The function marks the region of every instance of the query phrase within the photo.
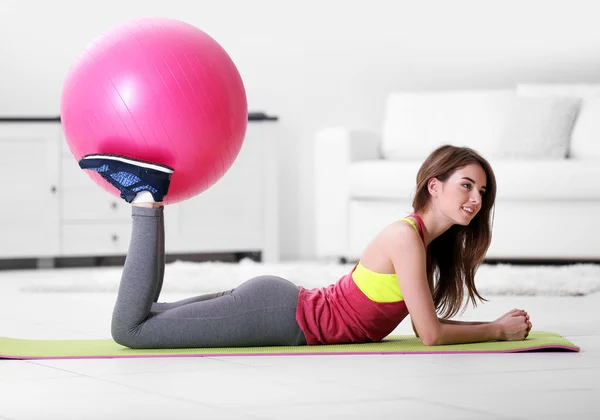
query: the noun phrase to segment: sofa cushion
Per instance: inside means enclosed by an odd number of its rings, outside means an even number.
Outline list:
[[[562,159],[568,156],[569,146],[572,130],[580,108],[581,99],[569,97],[521,97],[515,99],[512,106],[506,128],[491,157],[496,158],[539,159],[553,158]]]
[[[600,164],[589,162],[582,162],[566,159],[561,161],[553,160],[524,160],[490,161],[495,174],[498,186],[497,198],[501,199],[538,200],[554,200],[558,201],[573,200],[600,200],[600,190],[597,186],[597,180],[600,176]]]
[[[524,97],[575,97],[585,99],[592,97],[600,96],[600,84],[590,83],[555,84],[551,83],[521,83],[516,86],[516,90],[517,96]]]
[[[600,161],[600,96],[596,97],[588,98],[583,101],[578,117],[571,136],[570,149],[569,157],[576,159],[591,160]]]
[[[518,97],[563,97],[580,98],[582,101],[580,109],[572,131],[569,151],[568,156],[575,159],[596,160],[600,158],[600,84],[594,83],[576,83],[574,84],[518,84],[516,90]]]
[[[495,161],[489,160],[496,176],[498,187],[497,199],[534,200],[555,200],[559,201],[572,200],[600,200],[600,189],[596,186],[600,176],[600,165],[593,162],[570,160],[557,161],[553,160],[501,160]],[[422,162],[414,160],[405,162],[385,160],[354,162],[350,168],[350,194],[353,199],[376,200],[412,200],[415,193],[416,175]]]
[[[396,199],[400,198],[404,199],[415,194],[416,176],[422,162],[415,160],[409,161],[375,160],[356,161],[350,165],[350,196],[355,198],[368,199]]]
[[[496,148],[496,143],[504,131],[513,100],[516,96],[514,89],[494,89],[490,90],[464,90],[409,92],[395,92],[388,96],[384,119],[382,138],[382,156],[388,159],[399,160],[425,159],[429,153],[439,146],[447,143],[459,146],[468,146],[485,155],[490,155]]]

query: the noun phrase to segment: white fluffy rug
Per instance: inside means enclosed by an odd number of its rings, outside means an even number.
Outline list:
[[[163,292],[199,294],[208,293],[234,288],[244,281],[252,277],[267,274],[280,276],[306,288],[323,287],[333,283],[352,268],[351,264],[318,263],[302,262],[270,264],[257,263],[250,260],[245,260],[240,263],[205,262],[201,263],[179,262],[171,263],[166,266]],[[478,289],[483,296],[500,295],[510,295],[581,296],[600,291],[600,265],[588,264],[574,264],[576,265],[553,266],[482,265],[475,276]],[[19,289],[23,292],[116,292],[120,283],[121,267],[110,268],[64,269],[45,271],[43,279],[30,280]]]

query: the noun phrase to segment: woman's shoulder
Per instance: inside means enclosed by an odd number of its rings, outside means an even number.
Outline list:
[[[405,259],[411,255],[414,255],[420,259],[423,246],[419,235],[409,223],[400,219],[389,224],[382,229],[368,245],[362,253],[360,260],[366,267],[373,271],[380,273],[394,273],[394,266],[393,262],[401,259]]]
[[[400,219],[391,223],[384,228],[380,234],[383,240],[393,246],[413,246],[416,244],[422,245],[422,241],[417,227],[415,230],[415,227],[417,222],[410,217],[405,217],[407,218]]]
[[[388,225],[383,236],[382,241],[385,256],[388,258],[396,274],[399,275],[399,270],[411,270],[415,267],[420,267],[426,262],[426,251],[420,234],[415,230],[411,224],[403,220],[399,220]]]

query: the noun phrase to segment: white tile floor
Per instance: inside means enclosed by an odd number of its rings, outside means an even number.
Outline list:
[[[488,419],[599,419],[600,413],[600,294],[576,298],[538,297],[491,297],[491,301],[474,310],[470,308],[461,318],[490,320],[515,307],[529,310],[535,329],[559,332],[583,349],[580,353],[542,353],[479,355],[414,355],[249,357],[19,361],[0,360],[0,420],[49,419],[306,419]],[[22,338],[108,338],[114,294],[21,293],[18,287],[33,279],[39,279],[43,272],[0,272],[0,335]],[[410,322],[405,322],[394,333],[411,334]],[[183,295],[163,295],[160,300],[180,299]],[[67,276],[75,271],[64,270]]]

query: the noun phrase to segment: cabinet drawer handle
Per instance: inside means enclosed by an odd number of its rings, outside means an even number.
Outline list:
[[[112,240],[113,242],[117,242],[119,238],[118,237],[117,235],[112,235]]]
[[[117,205],[118,206],[116,202],[112,202],[111,204],[111,208],[113,209],[117,209]]]
[[[52,194],[56,193],[57,189],[57,188],[56,186],[52,186],[51,189],[51,193],[54,193]]]

